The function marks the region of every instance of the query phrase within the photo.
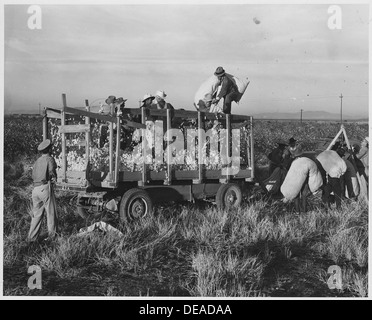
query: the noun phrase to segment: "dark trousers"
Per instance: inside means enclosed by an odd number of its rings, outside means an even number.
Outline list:
[[[305,213],[307,210],[307,197],[310,193],[310,190],[308,184],[308,180],[307,178],[303,185],[299,194],[294,200],[294,204],[296,212],[301,213]]]
[[[328,177],[328,181],[326,185],[324,186],[322,196],[322,202],[327,206],[325,207],[330,208],[330,193],[333,191],[335,197],[336,207],[338,210],[341,206],[341,200],[342,190],[340,178],[333,178],[329,176]]]
[[[238,93],[236,92],[232,92],[228,94],[224,97],[223,109],[223,113],[227,114],[231,114],[231,105],[232,101],[236,101],[238,98]]]

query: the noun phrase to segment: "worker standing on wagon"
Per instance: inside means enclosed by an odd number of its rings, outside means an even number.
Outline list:
[[[45,213],[46,213],[48,232],[48,239],[51,240],[57,235],[57,215],[56,204],[53,185],[57,178],[56,170],[57,166],[55,160],[50,154],[50,152],[52,145],[50,140],[46,139],[38,146],[38,150],[43,154],[34,163],[32,174],[34,188],[32,192],[33,212],[28,238],[28,242],[34,242],[38,240],[40,232],[41,223]]]
[[[173,111],[174,107],[171,104],[165,101],[165,99],[167,96],[167,95],[164,91],[158,90],[155,94],[155,98],[154,105],[155,105],[157,109],[172,109]]]
[[[231,114],[231,104],[233,101],[237,102],[239,98],[239,91],[237,86],[233,80],[228,76],[227,76],[223,67],[218,67],[215,72],[214,74],[218,79],[220,83],[221,87],[216,97],[212,100],[212,104],[218,104],[219,100],[223,98],[224,99],[223,106],[223,113],[227,114]]]

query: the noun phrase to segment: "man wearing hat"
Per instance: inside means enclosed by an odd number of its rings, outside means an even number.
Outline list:
[[[276,168],[279,167],[283,167],[283,157],[285,148],[287,145],[286,143],[282,141],[278,141],[277,144],[278,146],[274,149],[268,154],[268,159],[270,160],[269,171],[269,175],[271,175]]]
[[[50,140],[46,139],[38,146],[38,150],[43,154],[35,161],[32,173],[34,189],[32,190],[33,215],[28,236],[28,241],[33,242],[37,241],[40,234],[40,229],[44,213],[46,213],[48,232],[48,239],[52,239],[56,236],[57,230],[57,225],[56,204],[53,187],[53,184],[57,177],[56,170],[57,166],[55,160],[50,154],[51,147],[52,145]]]
[[[218,104],[219,100],[223,98],[224,98],[223,108],[223,112],[226,114],[230,114],[231,112],[231,103],[234,101],[238,101],[239,90],[234,82],[231,78],[227,76],[223,67],[218,67],[213,75],[217,76],[217,77],[220,82],[221,88],[218,94],[214,100],[213,98],[212,104]]]
[[[356,155],[356,157],[360,160],[363,165],[364,168],[361,170],[360,174],[366,176],[368,182],[369,170],[369,137],[365,137],[362,141],[361,143],[361,147],[359,151]]]
[[[154,104],[156,105],[157,109],[170,109],[174,110],[174,107],[169,103],[165,101],[165,99],[167,96],[167,95],[164,91],[158,90],[155,94],[155,99]]]
[[[294,158],[294,154],[296,150],[297,146],[296,142],[298,141],[293,138],[292,136],[289,140],[288,145],[287,149],[286,147],[283,153],[283,166],[288,170]]]

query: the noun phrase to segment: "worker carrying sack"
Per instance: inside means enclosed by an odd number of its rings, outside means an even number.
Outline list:
[[[248,77],[241,79],[233,75],[225,73],[227,74],[224,74],[228,77],[234,82],[238,89],[239,93],[236,100],[234,100],[238,103],[241,99],[245,92],[250,82],[248,79]]]
[[[291,165],[280,189],[281,192],[286,199],[291,201],[297,197],[301,190],[308,176],[308,183],[310,191],[313,193],[320,189],[323,184],[323,179],[321,174],[315,162],[307,157],[299,157],[294,160]]]
[[[284,180],[286,176],[287,172],[287,170],[283,168],[277,167],[273,172],[270,177],[269,177],[263,181],[262,180],[261,187],[265,189],[263,190],[266,192],[273,195],[278,193],[280,191],[280,187]]]
[[[204,111],[205,105],[206,102],[210,102],[215,95],[218,89],[219,81],[217,77],[213,75],[212,76],[202,83],[196,92],[194,98],[194,105],[197,110],[202,109],[199,111]]]

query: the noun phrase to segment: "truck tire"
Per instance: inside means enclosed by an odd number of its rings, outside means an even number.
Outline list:
[[[151,213],[153,209],[152,201],[149,195],[144,189],[134,188],[129,190],[125,192],[120,202],[119,212],[121,221],[129,223],[134,221],[138,221],[143,218],[147,215]]]
[[[222,184],[219,188],[216,195],[216,200],[217,208],[220,210],[227,209],[236,208],[240,206],[242,202],[242,191],[239,185],[234,183],[229,183],[225,184]]]

